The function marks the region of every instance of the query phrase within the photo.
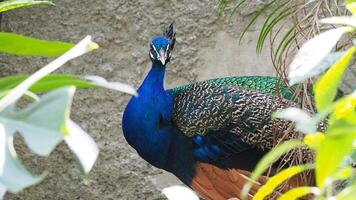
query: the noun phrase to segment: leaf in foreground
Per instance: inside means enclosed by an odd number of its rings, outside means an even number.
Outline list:
[[[29,37],[11,33],[0,32],[0,52],[17,55],[28,56],[38,56],[51,57],[55,57],[59,56],[67,51],[74,46],[74,44],[57,41],[50,41],[37,39]]]
[[[91,83],[96,85],[102,87],[118,91],[122,92],[136,96],[138,96],[137,91],[131,86],[123,83],[117,82],[109,82],[103,78],[99,76],[85,76],[84,78],[90,81]]]
[[[352,152],[352,144],[355,137],[355,133],[346,133],[342,134],[332,135],[333,133],[329,131],[328,135],[322,142],[317,150],[316,155],[316,180],[317,184],[320,188],[324,187],[327,182],[327,180],[333,176],[337,169],[341,164],[345,157]],[[330,149],[338,149],[335,151],[330,151]]]
[[[41,4],[54,5],[51,1],[45,1],[27,0],[5,0],[7,1],[0,2],[0,12],[8,11],[9,10],[18,8],[28,6]]]
[[[75,123],[72,120],[68,119],[66,125],[66,129],[68,133],[69,134],[66,134],[64,138],[67,144],[71,150],[75,155],[81,167],[82,172],[85,173],[89,173],[93,166],[98,156],[99,152],[98,148],[94,140],[83,130]]]
[[[0,182],[0,200],[2,200],[3,199],[5,194],[6,194],[6,189],[4,185]]]
[[[199,200],[198,196],[190,189],[186,187],[178,185],[169,187],[163,189],[162,192],[169,200]]]
[[[341,82],[344,72],[353,56],[356,50],[356,47],[351,47],[323,76],[319,78],[319,79],[313,87],[315,95],[315,101],[317,109],[320,112],[326,111],[331,105],[336,96],[338,87],[341,83]]]
[[[272,115],[275,117],[280,118],[288,120],[295,122],[295,127],[296,131],[298,131],[302,132],[306,134],[313,133],[315,132],[317,128],[318,121],[317,119],[312,117],[310,114],[303,110],[302,109],[290,107],[282,110],[279,110]]]
[[[294,83],[300,82],[310,77],[309,73],[313,72],[313,70],[329,53],[334,47],[343,34],[351,29],[350,27],[341,27],[333,29],[324,32],[318,35],[305,43],[301,48],[288,68],[290,69],[288,76],[289,81],[291,85],[296,84]]]
[[[4,130],[6,129],[4,125],[0,124],[0,182],[2,193],[5,193],[7,189],[12,192],[17,192],[21,190],[29,185],[37,184],[42,178],[40,177],[36,177],[26,170],[18,159],[13,145],[13,138],[14,130]]]
[[[55,90],[43,96],[40,100],[33,103],[25,109],[19,111],[15,111],[12,106],[0,113],[0,122],[2,123],[7,127],[19,132],[24,138],[26,143],[33,152],[42,156],[47,156],[63,138],[62,130],[65,125],[65,120],[69,118],[70,108],[75,89],[74,87],[68,87]]]
[[[53,91],[43,96],[40,100],[35,102],[28,107],[19,111],[15,111],[9,107],[0,113],[0,121],[7,130],[11,130],[11,132],[7,131],[3,141],[11,141],[6,144],[10,150],[5,152],[5,159],[0,166],[8,170],[2,172],[0,177],[0,181],[9,191],[16,192],[22,189],[40,181],[40,177],[35,177],[28,173],[24,166],[16,160],[16,154],[13,149],[12,138],[15,131],[19,131],[24,138],[25,142],[34,153],[43,156],[47,156],[56,146],[64,138],[70,148],[73,152],[80,163],[84,173],[88,173],[92,167],[98,155],[98,149],[92,138],[77,125],[69,119],[70,107],[75,89],[74,87],[64,87]],[[26,179],[23,181],[19,181],[22,177]],[[18,171],[8,171],[16,169]],[[7,180],[6,182],[2,180]]]
[[[259,188],[259,189],[255,195],[254,198],[254,200],[262,200],[269,195],[280,185],[285,181],[294,176],[306,170],[311,169],[312,169],[312,166],[300,165],[302,166],[293,166],[283,170],[269,179],[268,180],[266,184]]]
[[[110,82],[102,77],[96,76],[87,76],[83,77],[70,74],[49,74],[33,84],[29,89],[30,92],[37,93],[44,93],[65,86],[74,86],[78,88],[84,88],[101,87],[127,93],[131,95],[137,95],[136,90],[132,87],[126,84],[118,82]],[[0,92],[9,91],[14,88],[23,81],[29,77],[29,75],[15,75],[13,76],[8,76],[0,79]]]
[[[284,154],[291,150],[292,149],[304,146],[303,142],[296,140],[291,140],[284,142],[270,150],[258,163],[256,167],[253,172],[252,172],[250,181],[245,184],[242,190],[241,195],[243,199],[246,199],[248,193],[253,185],[253,181],[257,180],[268,168]]]
[[[60,67],[70,60],[82,55],[99,47],[97,44],[91,41],[91,36],[88,36],[81,41],[71,49],[61,56],[50,63],[33,74],[28,78],[22,82],[12,90],[3,98],[0,101],[0,111],[2,110],[19,99],[33,84]]]
[[[277,199],[280,200],[285,200],[298,199],[306,195],[311,194],[319,195],[320,193],[320,192],[319,188],[315,187],[310,187],[304,186],[306,187],[300,187],[294,188],[283,194]]]

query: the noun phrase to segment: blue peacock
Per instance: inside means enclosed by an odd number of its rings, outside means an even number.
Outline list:
[[[289,131],[287,135],[283,132],[291,126],[290,122],[271,118],[271,115],[275,110],[297,105],[288,99],[292,96],[287,87],[281,85],[280,90],[284,98],[279,97],[276,90],[277,78],[257,76],[220,78],[194,83],[167,90],[163,87],[166,68],[171,59],[176,39],[173,24],[165,28],[163,35],[154,37],[150,44],[149,56],[152,62],[152,67],[139,88],[137,97],[132,97],[124,111],[123,120],[123,133],[128,143],[137,151],[140,156],[154,166],[172,173],[206,200],[220,200],[238,197],[251,172],[264,154],[282,140],[301,137],[298,132]],[[303,163],[312,160],[313,155],[308,150],[304,150]],[[259,187],[266,180],[262,177],[249,194],[251,198]],[[285,158],[283,162],[292,162]]]

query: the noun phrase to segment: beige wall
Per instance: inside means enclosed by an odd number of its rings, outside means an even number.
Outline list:
[[[173,62],[169,64],[165,86],[170,87],[192,81],[224,76],[243,75],[273,75],[268,52],[264,51],[262,55],[256,57],[255,48],[259,26],[253,27],[240,46],[237,38],[243,26],[247,24],[248,15],[254,11],[259,1],[254,1],[229,23],[218,15],[216,2],[208,0],[158,0],[154,1],[140,0],[127,1],[111,0],[55,0],[56,6],[38,6],[21,9],[5,13],[2,24],[3,30],[46,39],[76,42],[90,33],[100,45],[100,49],[71,62],[59,71],[81,75],[100,75],[112,81],[122,81],[138,87],[150,66],[148,55],[148,44],[151,37],[160,33],[164,24],[174,21],[176,25],[177,41]],[[73,158],[65,145],[61,144],[49,158],[39,158],[31,154],[24,148],[20,139],[17,140],[17,149],[26,164],[35,173],[39,174],[44,170],[48,170],[49,174],[43,182],[16,195],[7,195],[5,199],[150,199],[158,197],[160,188],[176,182],[164,172],[153,167],[138,157],[134,150],[128,146],[122,135],[121,126],[121,115],[129,96],[114,92],[100,89],[94,90],[79,90],[76,95],[71,117],[94,137],[101,151],[98,160],[89,176],[81,177]],[[32,73],[50,60],[43,58],[24,58],[0,55],[0,75],[23,73]]]

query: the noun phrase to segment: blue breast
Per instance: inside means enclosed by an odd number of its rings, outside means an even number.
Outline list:
[[[132,97],[124,112],[122,125],[125,138],[130,145],[136,150],[141,157],[151,164],[159,168],[164,169],[173,173],[186,184],[190,183],[194,176],[195,172],[194,166],[195,160],[192,153],[192,141],[179,131],[172,123],[173,103],[173,99],[170,94],[165,91],[163,87],[164,68],[153,66],[138,91],[138,97]]]

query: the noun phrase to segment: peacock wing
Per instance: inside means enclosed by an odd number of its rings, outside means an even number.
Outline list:
[[[174,104],[173,121],[178,128],[187,136],[192,137],[196,135],[207,135],[212,133],[227,132],[235,134],[244,142],[251,146],[263,150],[272,148],[274,144],[276,136],[272,128],[276,127],[281,130],[287,129],[290,124],[282,120],[271,120],[272,113],[278,109],[296,105],[292,102],[282,99],[276,96],[258,92],[230,85],[223,85],[210,82],[199,82],[192,85],[188,88],[174,97]]]
[[[292,87],[289,87],[282,83],[279,79],[275,77],[263,76],[236,76],[234,77],[228,77],[218,78],[207,80],[202,82],[214,83],[220,85],[229,85],[252,90],[257,91],[261,93],[271,94],[276,95],[280,93],[283,97],[283,98],[287,99],[292,100],[293,96],[292,90],[296,88]],[[192,84],[188,84],[181,86],[170,89],[167,91],[173,96],[175,96],[191,87]]]

